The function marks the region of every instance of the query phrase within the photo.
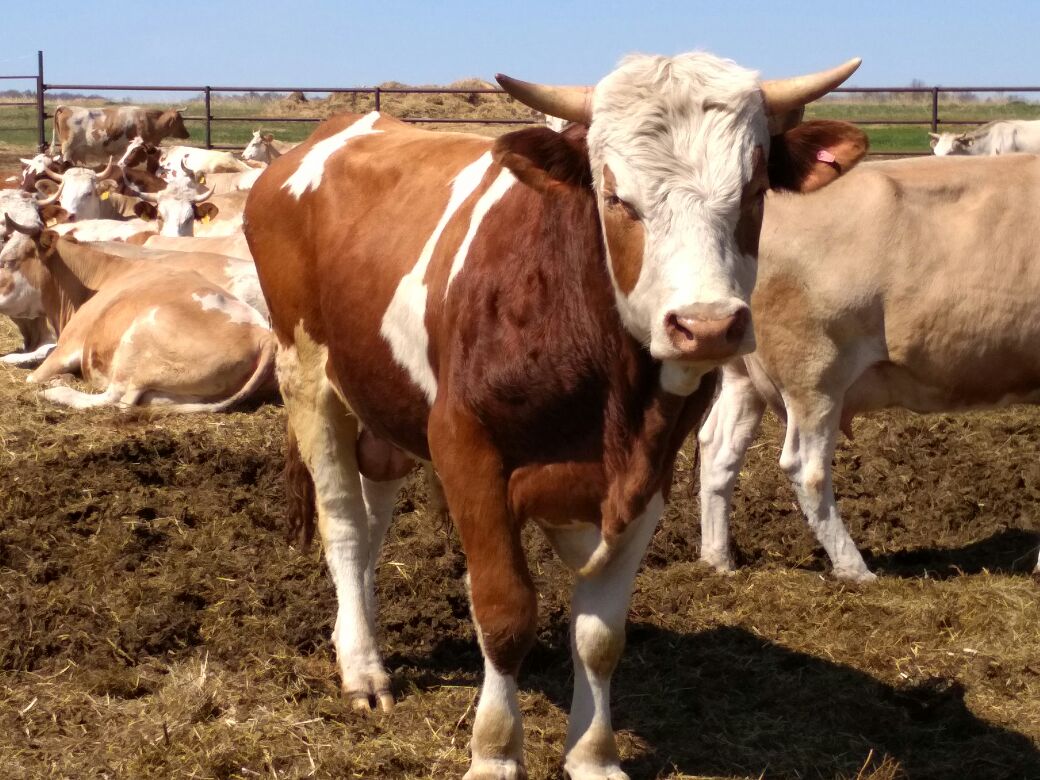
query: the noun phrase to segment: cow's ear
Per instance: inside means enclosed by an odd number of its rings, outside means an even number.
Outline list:
[[[46,197],[52,196],[57,190],[59,185],[51,179],[38,179],[34,185],[37,192]]]
[[[274,139],[273,134],[268,133],[261,135],[261,140],[267,143],[271,143]]]
[[[148,221],[156,219],[158,214],[155,204],[143,201],[140,201],[134,205],[134,212],[137,217],[143,220]]]
[[[97,185],[98,192],[102,194],[111,194],[118,191],[120,185],[115,180],[106,178],[98,182]]]
[[[865,133],[849,123],[829,120],[812,120],[772,138],[768,166],[770,186],[775,189],[809,192],[820,188],[847,172],[861,160],[869,148],[869,142]]]
[[[55,204],[49,204],[44,206],[40,207],[40,212],[41,218],[46,225],[50,226],[67,222],[69,218],[69,213],[59,205]]]
[[[506,134],[497,139],[492,150],[493,160],[509,170],[523,183],[539,191],[546,191],[557,186],[590,187],[592,180],[585,140],[587,129],[581,125],[571,125],[562,132],[558,133],[546,127],[530,128]]]
[[[195,217],[196,219],[205,221],[207,219],[211,220],[215,219],[220,209],[214,204],[210,202],[204,202],[194,205]]]
[[[928,132],[930,147],[934,149],[941,137],[939,134],[931,132]]]
[[[44,230],[39,237],[39,245],[44,251],[49,252],[57,243],[59,238],[59,234],[52,230]]]

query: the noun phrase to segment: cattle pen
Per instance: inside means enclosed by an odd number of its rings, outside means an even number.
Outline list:
[[[189,143],[216,149],[241,149],[248,134],[220,130],[226,126],[276,127],[284,131],[284,140],[302,140],[311,128],[335,110],[384,110],[405,121],[442,128],[466,127],[492,133],[541,122],[541,116],[510,99],[501,89],[485,82],[471,86],[411,86],[392,83],[378,86],[259,86],[51,83],[44,80],[44,51],[37,51],[37,73],[0,75],[2,81],[34,83],[25,100],[0,101],[0,111],[22,109],[34,132],[33,146],[42,151],[48,141],[48,124],[53,115],[51,94],[96,93],[190,95],[185,121],[202,132]],[[808,108],[808,117],[848,120],[867,129],[872,141],[872,154],[907,156],[929,153],[925,133],[949,129],[964,130],[1000,118],[1040,118],[1040,104],[1022,98],[1040,93],[1040,86],[1020,85],[840,87],[831,98]],[[325,101],[328,110],[301,116],[301,112],[224,111],[229,101],[263,94],[271,99],[252,102],[252,109],[280,103],[276,96],[294,96],[303,103],[316,96]],[[499,113],[452,111],[452,105],[420,115],[410,114],[401,99],[410,96],[436,104],[446,97],[464,98],[461,104],[476,104],[481,98],[492,101]],[[10,134],[0,114],[0,141]],[[992,104],[983,103],[979,96],[996,96]],[[63,97],[65,103],[75,98]]]
[[[357,777],[378,780],[435,780],[465,773],[483,669],[470,612],[466,565],[458,534],[440,521],[428,483],[416,470],[398,497],[377,573],[378,632],[397,704],[390,714],[358,713],[340,688],[332,643],[334,590],[319,550],[286,542],[285,408],[274,401],[219,415],[175,416],[138,409],[75,409],[47,404],[22,370],[0,365],[0,748],[0,778],[84,777],[231,780]],[[848,529],[880,580],[867,586],[836,581],[777,463],[784,440],[784,423],[767,415],[761,440],[749,450],[734,498],[731,526],[739,569],[724,576],[697,561],[700,539],[696,436],[678,452],[672,496],[636,579],[624,654],[611,691],[620,758],[632,780],[1036,780],[1040,773],[1040,575],[1032,575],[1040,525],[1040,420],[1034,407],[923,416],[896,409],[857,419],[835,455],[834,485]],[[318,90],[302,102],[283,86],[275,96],[243,99],[238,87],[83,87],[139,93],[158,89],[188,97],[195,144],[241,149],[229,127],[276,126],[294,141],[332,111],[382,109],[424,125],[492,134],[542,122],[494,89],[473,84],[447,88],[391,86]],[[518,682],[529,780],[559,779],[573,681],[569,624],[571,574],[532,522],[521,535],[539,593],[537,635]],[[39,84],[32,100],[14,101],[27,119],[12,156],[45,142],[52,97],[77,85],[44,84],[41,57]],[[898,130],[950,126],[933,87],[895,93],[923,96],[890,112]],[[853,114],[870,128],[878,103],[824,105],[828,117]],[[0,316],[0,356],[21,344],[11,320]],[[3,176],[21,170],[0,159]],[[885,152],[922,152],[893,144]]]

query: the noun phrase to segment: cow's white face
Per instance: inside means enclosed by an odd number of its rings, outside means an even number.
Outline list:
[[[647,345],[653,357],[674,365],[665,374],[685,373],[697,377],[721,362],[755,348],[748,304],[755,280],[758,224],[745,225],[746,220],[761,220],[761,201],[769,185],[765,165],[769,149],[769,134],[763,101],[755,73],[708,54],[696,53],[671,58],[634,55],[596,86],[588,140],[590,161],[598,197],[611,274],[621,318],[629,331]],[[755,241],[738,240],[753,231]]]
[[[243,160],[248,160],[267,163],[271,163],[270,145],[269,140],[263,135],[261,131],[255,131],[252,138],[243,151],[242,156]]]
[[[33,318],[44,314],[42,295],[38,286],[34,285],[26,273],[25,266],[36,259],[36,246],[31,238],[16,231],[6,231],[0,225],[0,313],[13,317]],[[13,219],[28,227],[42,227],[42,220],[33,204],[16,204],[0,202],[0,221],[3,214],[10,214]]]
[[[97,174],[88,168],[69,168],[65,173],[60,186],[59,203],[75,220],[95,219],[102,218],[102,200],[115,189],[115,182],[109,179],[99,180]]]
[[[929,133],[930,142],[934,155],[940,156],[955,155],[966,155],[971,153],[971,139],[967,138],[964,134],[950,133]]]

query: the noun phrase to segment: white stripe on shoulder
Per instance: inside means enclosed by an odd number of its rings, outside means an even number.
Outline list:
[[[465,237],[455,255],[450,271],[444,294],[446,299],[451,285],[455,277],[461,270],[468,254],[472,242],[483,220],[493,205],[499,201],[517,179],[508,168],[503,168],[493,183],[477,202],[472,213],[469,228]]]
[[[425,244],[415,265],[401,280],[382,320],[381,333],[389,344],[395,360],[405,369],[412,380],[424,393],[431,405],[436,397],[437,383],[428,356],[429,337],[425,325],[425,317],[428,291],[424,280],[431,259],[444,230],[466,199],[477,189],[492,161],[491,153],[487,152],[463,169],[454,179],[448,203],[436,226]]]
[[[305,155],[296,171],[283,183],[282,188],[298,199],[309,190],[315,190],[320,186],[328,158],[354,138],[383,132],[373,128],[374,124],[380,117],[379,111],[372,111],[343,130],[315,144]]]

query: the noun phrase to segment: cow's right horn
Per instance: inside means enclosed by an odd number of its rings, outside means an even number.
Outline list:
[[[117,167],[112,156],[110,156],[106,168],[102,172],[97,174],[97,179],[100,181],[106,179],[111,178]]]
[[[584,86],[551,86],[532,83],[497,74],[495,78],[505,91],[520,102],[543,113],[573,122],[588,125],[592,117],[592,87]]]
[[[62,182],[64,178],[64,174],[53,171],[50,167],[45,165],[42,170],[42,174],[51,179],[57,182]]]
[[[42,226],[36,225],[31,227],[23,225],[15,221],[9,214],[5,214],[5,225],[8,232],[18,232],[34,238],[38,237],[42,232]]]
[[[125,171],[123,172],[123,181],[127,189],[133,193],[137,197],[143,201],[154,204],[158,203],[158,197],[152,193],[148,193],[138,189],[126,176]]]
[[[51,195],[42,197],[36,196],[38,205],[43,206],[50,205],[56,202],[59,198],[63,189],[64,184],[62,181]]]
[[[786,79],[762,81],[761,86],[767,115],[781,115],[799,108],[821,97],[839,86],[854,73],[862,62],[861,58],[853,58],[841,65],[828,70]]]

